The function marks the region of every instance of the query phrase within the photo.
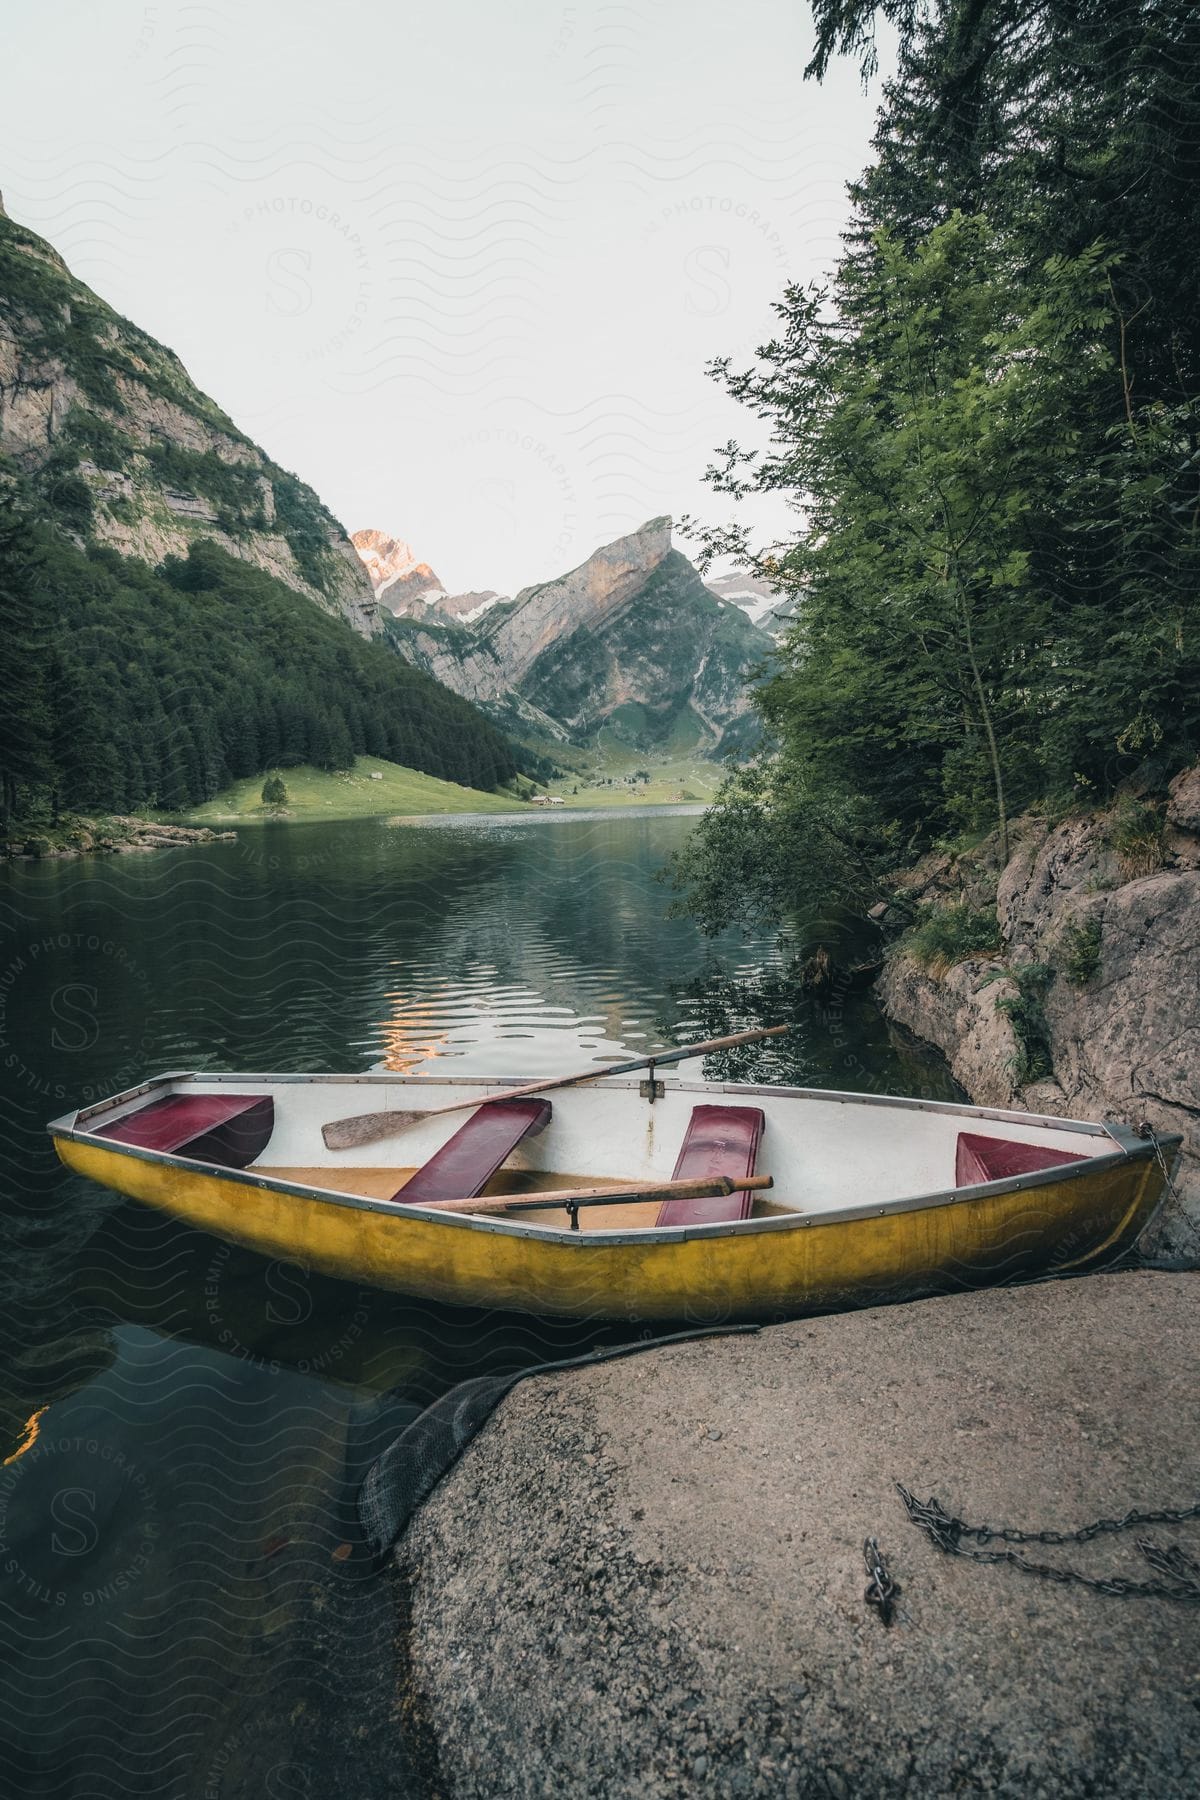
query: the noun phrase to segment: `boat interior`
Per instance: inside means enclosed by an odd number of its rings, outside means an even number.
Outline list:
[[[452,1201],[509,1199],[503,1220],[551,1230],[606,1231],[735,1223],[748,1218],[834,1213],[1030,1175],[1126,1149],[1118,1128],[942,1103],[810,1090],[668,1081],[651,1090],[647,1083],[618,1078],[470,1110],[468,1104],[520,1083],[428,1077],[204,1076],[166,1077],[56,1123],[136,1150],[246,1171],[249,1175],[372,1204],[433,1207]],[[772,1177],[770,1189],[554,1208],[534,1207],[539,1194],[581,1188],[601,1190],[722,1176],[733,1182],[757,1174]],[[386,1140],[337,1151],[325,1148],[322,1126],[359,1113],[429,1110],[464,1101],[464,1109],[417,1120]]]

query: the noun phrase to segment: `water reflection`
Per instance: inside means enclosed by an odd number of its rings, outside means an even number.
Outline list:
[[[353,1495],[365,1465],[421,1406],[466,1373],[505,1371],[619,1339],[621,1328],[420,1306],[226,1245],[64,1173],[43,1132],[47,1115],[167,1068],[314,1070],[376,1066],[534,1077],[760,1022],[795,1019],[790,1039],[709,1062],[710,1075],[926,1092],[936,1076],[890,1037],[863,994],[847,991],[836,1010],[801,999],[774,940],[703,942],[687,920],[666,920],[655,871],[691,828],[691,818],[663,814],[403,826],[270,827],[203,850],[13,867],[0,873],[0,1070],[6,1097],[0,1128],[6,1253],[0,1267],[3,1368],[0,1372],[0,1679],[10,1784],[22,1794],[241,1796],[269,1792],[405,1793],[408,1778],[393,1735],[390,1603],[354,1551]]]
[[[829,990],[822,994],[804,988],[804,953],[783,945],[770,960],[745,962],[731,970],[718,961],[676,986],[679,1007],[694,1021],[697,1037],[708,1038],[771,1023],[788,1022],[790,1033],[758,1045],[740,1046],[703,1059],[706,1078],[864,1092],[897,1093],[934,1100],[957,1100],[963,1095],[938,1054],[883,1018],[871,998],[870,983],[853,972],[857,950],[852,940],[842,945],[842,961],[834,963]]]
[[[633,1044],[649,1049],[689,1033],[691,1018],[677,1010],[668,974],[696,961],[697,936],[690,923],[663,919],[663,894],[653,878],[666,853],[691,826],[691,819],[658,815],[455,822],[410,833],[421,841],[421,864],[427,843],[461,845],[468,878],[444,885],[431,939],[405,938],[386,959],[388,1015],[379,1022],[383,1066],[411,1071],[432,1058],[467,1057],[473,1071],[538,1074],[561,1070],[565,1053],[581,1063],[617,1059]]]

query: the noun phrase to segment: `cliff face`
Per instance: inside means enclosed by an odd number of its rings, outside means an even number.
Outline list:
[[[1192,770],[1173,783],[1160,840],[1141,856],[1160,865],[1135,873],[1114,843],[1114,814],[1071,819],[1052,827],[1043,820],[1022,820],[1016,850],[998,876],[995,899],[1005,949],[999,957],[969,958],[936,975],[901,953],[888,963],[876,989],[887,1015],[940,1047],[971,1097],[981,1105],[1020,1106],[1057,1115],[1150,1124],[1158,1133],[1181,1133],[1185,1149],[1176,1184],[1188,1218],[1172,1207],[1164,1214],[1152,1247],[1165,1256],[1200,1263],[1200,770]],[[1009,1018],[996,1001],[1020,999],[1014,975],[1033,967],[1043,970],[1038,1001],[1053,1073],[1022,1085],[1020,1048]],[[925,871],[932,892],[969,898],[979,874],[946,866]]]
[[[503,614],[489,616],[483,630],[501,655],[511,686],[522,687],[541,658],[578,633],[598,634],[611,617],[622,611],[645,586],[654,571],[670,552],[671,520],[658,517],[631,534],[597,550],[584,564],[551,582],[521,590]]]
[[[746,682],[747,672],[770,653],[773,641],[753,624],[741,606],[721,601],[707,589],[691,563],[671,546],[671,521],[664,516],[596,552],[583,565],[553,581],[524,589],[508,602],[493,595],[437,596],[387,625],[400,652],[458,693],[561,738],[583,739],[603,726],[633,745],[651,745],[676,736],[706,748],[731,748],[754,729]]]
[[[267,458],[193,382],[176,355],[116,313],[77,279],[49,243],[10,221],[0,209],[0,469],[26,477],[63,529],[154,565],[204,537],[304,593],[327,611],[340,614],[365,636],[377,630],[371,583],[345,532],[311,489]]]
[[[605,722],[631,742],[661,742],[674,731],[686,730],[711,747],[733,748],[740,728],[753,726],[745,680],[750,669],[771,647],[739,611],[718,605],[710,609],[695,570],[680,554],[671,550],[636,593],[608,612],[601,626],[574,631],[549,648],[537,661],[523,682],[523,691],[546,711],[563,720],[572,734],[583,737]]]

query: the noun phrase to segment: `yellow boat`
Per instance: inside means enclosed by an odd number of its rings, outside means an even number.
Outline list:
[[[1180,1140],[1140,1136],[1130,1128],[946,1103],[784,1087],[607,1078],[541,1100],[481,1105],[512,1086],[494,1079],[393,1076],[168,1074],[52,1122],[48,1129],[67,1168],[223,1238],[348,1279],[450,1303],[586,1318],[710,1321],[835,1309],[1107,1266],[1132,1248],[1163,1201]],[[421,1114],[387,1144],[328,1150],[321,1129],[339,1116],[400,1110]]]

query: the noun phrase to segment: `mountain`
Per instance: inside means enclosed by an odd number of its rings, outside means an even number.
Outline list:
[[[372,586],[346,533],[310,487],[267,457],[190,378],[176,354],[122,317],[74,276],[52,245],[9,219],[0,200],[0,453],[9,469],[22,474],[65,531],[154,566],[205,538],[299,591],[367,636],[378,630]]]
[[[449,617],[471,623],[503,597],[493,590],[449,595],[428,563],[420,562],[410,545],[381,531],[368,529],[354,532],[350,539],[366,568],[378,606],[399,617],[422,617],[430,606]]]
[[[746,688],[747,675],[773,651],[773,639],[756,627],[742,606],[712,593],[688,559],[672,547],[670,518],[660,517],[597,551],[582,565],[555,580],[524,589],[510,600],[493,595],[448,597],[439,585],[415,608],[385,615],[386,632],[405,658],[512,726],[580,742],[604,728],[635,747],[683,743],[714,754],[734,748],[756,731]]]
[[[738,605],[755,625],[773,635],[785,625],[790,604],[790,596],[778,592],[760,577],[740,570],[725,575],[706,578],[706,586],[718,599]]]
[[[517,772],[512,745],[478,709],[399,657],[382,634],[370,578],[349,539],[312,490],[267,457],[191,382],[178,358],[76,281],[51,245],[8,219],[0,206],[0,698],[0,840],[31,823],[55,822],[62,807],[122,811],[155,806],[176,810],[210,799],[232,780],[308,763],[338,771],[368,753],[468,786],[494,790]]]
[[[493,590],[481,590],[452,595],[442,593],[434,600],[439,610],[467,625],[473,624],[495,605],[508,601],[508,596],[504,596]]]
[[[376,602],[394,613],[405,614],[443,594],[444,590],[437,576],[427,563],[419,562],[411,546],[380,531],[366,530],[353,533],[350,541],[366,568]]]

